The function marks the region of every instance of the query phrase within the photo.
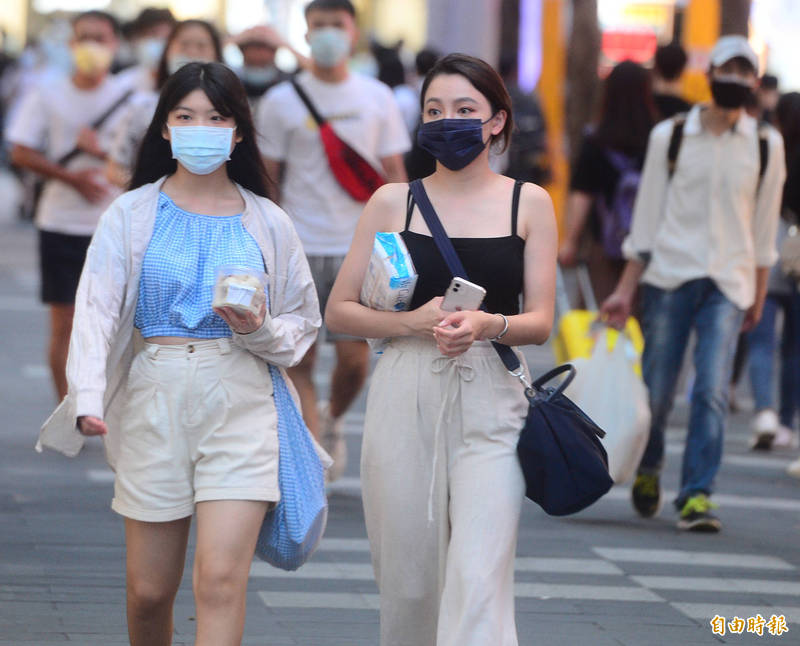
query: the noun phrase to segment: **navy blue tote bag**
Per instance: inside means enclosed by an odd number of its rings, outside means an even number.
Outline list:
[[[575,513],[589,506],[610,490],[613,480],[609,474],[607,454],[600,440],[606,434],[578,406],[562,393],[577,372],[571,364],[564,364],[543,375],[532,383],[528,382],[517,356],[509,346],[493,342],[494,347],[508,371],[522,382],[529,405],[528,414],[518,442],[517,451],[526,484],[526,496],[541,506],[547,514],[559,516]],[[414,199],[430,231],[452,274],[468,280],[468,276],[425,191],[420,179],[409,184]],[[563,373],[569,373],[556,387],[546,385]],[[514,193],[514,201],[518,201],[521,183],[517,182]]]

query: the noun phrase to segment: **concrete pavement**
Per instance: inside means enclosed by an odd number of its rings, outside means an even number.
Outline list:
[[[638,519],[630,507],[628,487],[618,487],[592,508],[570,518],[549,518],[531,503],[526,503],[520,530],[517,569],[517,604],[520,644],[556,644],[627,645],[800,643],[800,484],[782,471],[795,454],[756,455],[746,450],[748,413],[733,417],[715,498],[725,530],[719,535],[687,535],[674,529],[675,514],[668,504],[655,520]],[[37,429],[54,404],[44,353],[47,316],[36,300],[35,239],[31,226],[0,217],[0,421],[0,645],[126,644],[123,523],[109,508],[113,482],[98,443],[92,442],[76,459],[32,451]],[[315,558],[297,573],[285,574],[256,561],[251,572],[245,645],[364,646],[377,644],[377,591],[373,582],[359,496],[358,464],[360,429],[364,406],[363,395],[345,423],[351,459],[345,478],[332,487],[330,520],[325,540]],[[765,623],[762,637],[744,627],[741,634],[714,634],[710,620],[716,615],[728,619],[762,616],[767,623],[773,615],[785,617],[789,632],[771,636]],[[189,566],[176,604],[175,645],[193,644],[194,624]],[[677,406],[668,440],[668,462],[664,485],[672,492],[677,488],[686,406]],[[529,351],[534,374],[553,362],[547,347]]]

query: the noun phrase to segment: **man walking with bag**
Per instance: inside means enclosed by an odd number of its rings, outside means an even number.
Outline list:
[[[103,174],[110,135],[115,121],[123,111],[119,109],[132,94],[130,78],[114,77],[108,73],[118,45],[119,25],[114,17],[102,11],[87,11],[73,19],[73,34],[70,44],[74,67],[73,74],[36,87],[26,95],[6,131],[6,138],[11,144],[11,160],[14,165],[31,170],[46,180],[35,214],[35,223],[39,232],[39,246],[42,301],[49,306],[51,323],[49,361],[59,402],[67,393],[65,369],[74,311],[75,294],[89,243],[100,215],[120,192],[106,181]]]
[[[280,186],[273,196],[291,216],[304,247],[317,288],[322,312],[366,200],[380,182],[405,182],[406,178],[402,155],[411,147],[407,131],[391,90],[383,84],[349,70],[349,57],[357,36],[355,9],[349,0],[314,0],[305,9],[312,63],[309,69],[270,90],[262,99],[256,120],[268,174]],[[313,376],[316,353],[314,346],[299,365],[288,371],[300,395],[305,422],[335,461],[328,475],[332,481],[341,475],[346,463],[346,449],[341,427],[342,416],[358,394],[366,378],[369,348],[363,339],[325,333],[328,341],[336,343],[336,364],[331,380],[330,401],[317,405]]]
[[[659,477],[664,461],[664,433],[691,330],[698,336],[694,355],[695,379],[678,496],[674,502],[679,514],[679,530],[718,532],[722,527],[709,498],[721,460],[733,358],[739,331],[751,329],[761,317],[770,266],[776,261],[775,238],[785,171],[782,137],[773,128],[763,128],[742,109],[757,80],[757,57],[743,36],[724,36],[715,44],[710,57],[711,104],[694,106],[687,114],[657,124],[651,135],[641,183],[635,204],[632,228],[622,247],[628,262],[616,288],[600,309],[609,324],[621,328],[630,313],[637,285],[641,281],[642,328],[644,333],[643,376],[648,387],[652,417],[649,440],[632,490],[633,506],[642,517],[653,517],[662,505]]]

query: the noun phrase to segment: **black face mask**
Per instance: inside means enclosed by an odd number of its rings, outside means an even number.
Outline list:
[[[419,146],[428,152],[443,165],[447,168],[454,171],[460,170],[476,159],[485,148],[488,142],[483,141],[482,126],[491,121],[494,115],[484,122],[476,118],[447,118],[423,123],[417,133],[417,142]]]
[[[752,92],[752,87],[733,80],[723,80],[712,78],[711,83],[711,93],[715,103],[721,108],[730,109],[737,109],[744,106]]]

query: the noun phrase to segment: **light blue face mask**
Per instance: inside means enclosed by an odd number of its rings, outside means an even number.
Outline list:
[[[230,158],[231,146],[234,128],[229,128],[209,126],[169,126],[172,156],[191,173],[199,175],[207,175],[218,169]]]
[[[157,67],[163,52],[165,44],[163,40],[158,38],[145,38],[136,44],[134,50],[139,64],[152,69]]]
[[[350,54],[351,44],[349,35],[345,30],[334,27],[323,27],[310,32],[308,39],[312,58],[320,67],[327,68],[334,67],[346,58]]]

